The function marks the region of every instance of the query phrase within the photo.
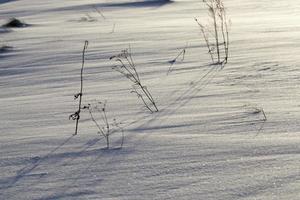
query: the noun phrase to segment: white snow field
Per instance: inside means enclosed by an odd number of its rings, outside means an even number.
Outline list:
[[[228,16],[231,20],[230,33],[230,54],[228,64],[223,68],[211,64],[204,40],[194,17],[203,22],[207,20],[207,12],[202,0],[177,0],[171,1],[155,0],[0,0],[0,25],[14,16],[30,25],[22,28],[0,28],[0,46],[6,45],[12,47],[0,50],[0,200],[12,200],[97,199],[104,200],[175,200],[300,200],[300,0],[224,0]],[[125,136],[123,148],[120,148],[121,133],[117,132],[111,136],[111,149],[106,149],[105,139],[98,133],[87,111],[81,113],[78,135],[74,136],[75,122],[67,118],[77,109],[78,103],[72,96],[79,92],[82,49],[85,39],[89,41],[84,72],[83,104],[98,100],[107,100],[107,113],[110,120],[114,118],[121,123]],[[129,44],[142,81],[151,92],[157,103],[160,112],[151,114],[131,90],[131,82],[112,68],[115,63],[108,58],[127,48]],[[188,44],[184,61],[179,60],[172,67],[172,72],[167,75],[170,62]],[[267,119],[265,122],[261,109],[265,112]]]

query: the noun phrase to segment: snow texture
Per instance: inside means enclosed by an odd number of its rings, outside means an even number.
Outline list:
[[[104,200],[179,199],[222,200],[300,200],[300,69],[299,65],[300,45],[300,1],[288,0],[224,0],[228,15],[231,20],[230,33],[229,62],[223,69],[216,65],[211,65],[203,37],[193,17],[205,22],[207,15],[205,6],[201,0],[154,0],[150,1],[136,0],[67,0],[0,0],[0,24],[4,24],[13,17],[31,25],[21,28],[10,28],[0,27],[0,150],[0,199],[7,200],[99,199]],[[85,40],[89,41],[84,72],[84,85],[83,104],[98,100],[107,100],[108,118],[121,122],[125,132],[124,146],[120,149],[121,133],[116,132],[111,137],[111,149],[105,149],[105,139],[99,135],[87,112],[81,113],[78,136],[73,136],[75,125],[74,121],[69,121],[68,116],[75,111],[78,102],[73,100],[73,95],[79,91],[82,48]],[[134,60],[143,82],[151,92],[160,111],[151,115],[131,92],[131,82],[111,68],[115,63],[108,58],[127,48],[130,44]],[[187,46],[185,60],[173,63],[172,70],[169,74],[170,62]],[[264,120],[262,109],[268,119]]]

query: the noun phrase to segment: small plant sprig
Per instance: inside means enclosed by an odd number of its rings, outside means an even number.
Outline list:
[[[95,6],[93,6],[93,7],[98,14],[105,20],[106,20],[106,18],[103,13],[102,13],[100,9],[99,9]]]
[[[175,58],[169,61],[170,65],[169,69],[168,70],[167,75],[172,72],[172,68],[173,66],[177,61],[180,56],[181,56],[181,60],[182,62],[185,58],[185,55],[187,47],[187,46],[183,48],[178,54]]]
[[[88,41],[85,41],[84,46],[82,53],[82,64],[80,76],[80,92],[74,95],[74,100],[78,99],[79,98],[78,110],[74,113],[69,116],[69,120],[71,119],[76,121],[75,131],[74,135],[77,135],[78,131],[78,126],[80,117],[82,100],[83,92],[83,72],[85,61],[85,53],[87,49],[88,45]]]
[[[104,102],[97,102],[95,106],[90,105],[92,104],[87,104],[89,105],[83,107],[83,109],[87,109],[90,115],[91,119],[97,128],[98,130],[98,134],[100,134],[105,138],[106,142],[106,148],[109,149],[110,147],[110,135],[117,131],[121,131],[122,132],[122,136],[121,147],[122,148],[124,140],[124,131],[122,127],[120,127],[120,124],[122,123],[117,123],[116,119],[111,120],[114,122],[110,122],[107,115],[106,102],[107,101]],[[95,111],[100,115],[100,120],[97,121],[95,114],[94,115]]]
[[[118,63],[112,68],[123,75],[129,80],[133,83],[133,89],[130,93],[134,93],[139,97],[137,98],[141,99],[146,108],[152,113],[157,112],[159,111],[153,97],[146,86],[144,86],[141,82],[139,74],[137,71],[136,66],[133,60],[131,53],[131,49],[130,48],[122,51],[120,54],[110,57],[110,60],[114,60]]]
[[[220,64],[224,65],[227,63],[229,54],[229,35],[227,15],[226,10],[222,1],[223,0],[203,0],[207,7],[208,8],[209,16],[212,20],[212,25],[202,25],[195,17],[195,20],[199,26],[207,47],[213,64]],[[211,37],[215,41],[211,43],[210,41]],[[221,52],[223,47],[223,53]]]
[[[262,115],[262,118],[257,121],[261,121],[262,122],[259,129],[258,128],[256,136],[263,130],[264,126],[267,121],[268,120],[265,112],[263,108],[262,107],[252,106],[248,108],[250,108],[250,109],[249,113],[255,115]]]
[[[263,108],[257,107],[253,107],[252,110],[252,114],[262,114],[263,118],[262,121],[267,121],[267,118]]]

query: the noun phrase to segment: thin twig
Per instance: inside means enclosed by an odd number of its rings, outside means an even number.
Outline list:
[[[195,20],[199,26],[202,33],[204,39],[206,43],[207,49],[208,47],[208,52],[210,55],[212,63],[214,63],[214,59],[212,51],[212,47],[211,46],[208,38],[205,32],[205,27],[201,24],[199,22],[195,17]]]
[[[76,120],[75,132],[74,135],[77,135],[78,131],[78,127],[79,123],[81,108],[82,101],[83,89],[83,72],[85,61],[85,53],[87,49],[88,45],[88,41],[85,41],[84,46],[82,53],[82,64],[80,76],[80,92],[74,96],[76,100],[79,96],[79,99],[78,110],[73,114],[69,116],[69,120],[71,118],[74,120]]]
[[[100,10],[95,6],[92,7],[96,10],[97,13],[101,15],[101,16],[105,21],[106,18]]]
[[[167,75],[172,71],[173,64],[174,65],[176,63],[178,58],[182,55],[182,57],[181,61],[183,61],[184,60],[187,46],[183,48],[173,60],[169,61],[170,65],[169,70],[168,68]]]
[[[116,23],[113,23],[113,25],[112,29],[110,33],[111,34],[115,32]]]

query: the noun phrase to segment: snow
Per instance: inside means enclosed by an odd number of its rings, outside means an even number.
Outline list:
[[[29,27],[9,29],[0,28],[0,48],[4,45],[11,47],[8,51],[0,51],[0,146],[1,150],[0,165],[0,199],[32,199],[36,200],[63,199],[103,199],[107,200],[178,199],[229,200],[233,199],[250,200],[258,199],[265,200],[283,199],[296,200],[300,199],[300,125],[299,64],[300,2],[289,0],[266,1],[250,0],[223,0],[232,23],[230,30],[230,55],[228,64],[223,68],[210,64],[210,58],[194,17],[204,21],[207,17],[204,4],[199,0],[158,1],[132,0],[71,0],[65,1],[51,0],[0,0],[0,24],[4,24],[9,18],[15,17],[27,23]],[[68,116],[75,111],[78,102],[73,100],[73,95],[79,91],[82,48],[85,40],[89,41],[84,72],[84,104],[97,100],[107,100],[107,110],[109,119],[115,118],[122,123],[125,133],[124,145],[120,149],[121,133],[117,132],[111,136],[111,149],[105,149],[106,143],[92,123],[87,112],[82,113],[78,136],[73,136],[75,125],[74,121],[69,121]],[[130,93],[131,83],[111,68],[115,63],[108,58],[130,46],[143,83],[149,88],[160,109],[159,113],[150,114],[135,95]],[[170,63],[187,45],[185,60],[176,62],[172,67],[172,72],[168,74]],[[263,109],[267,118],[266,122],[262,113],[256,110]]]

